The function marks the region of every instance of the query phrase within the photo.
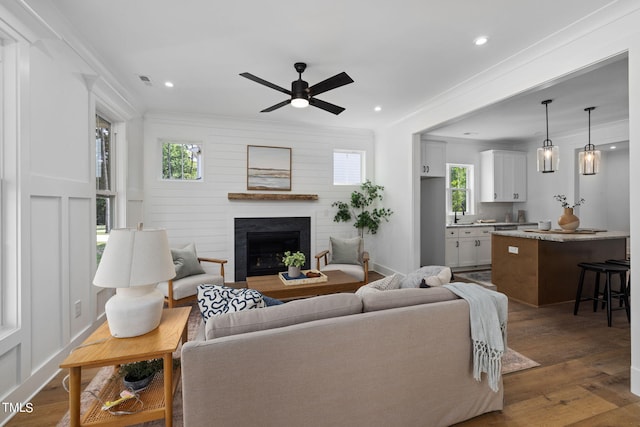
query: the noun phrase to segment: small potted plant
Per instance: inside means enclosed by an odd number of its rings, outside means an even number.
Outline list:
[[[124,386],[135,392],[141,391],[149,385],[157,372],[163,369],[163,359],[153,359],[149,360],[136,362],[120,365],[118,373],[123,379]]]
[[[305,254],[299,251],[292,253],[290,251],[286,251],[282,260],[283,264],[288,267],[288,274],[289,278],[298,278],[301,274],[300,268],[305,265],[306,259]]]

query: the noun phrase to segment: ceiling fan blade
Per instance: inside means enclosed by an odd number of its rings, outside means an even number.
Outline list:
[[[344,108],[336,105],[320,100],[316,98],[310,98],[309,101],[310,105],[314,106],[337,115],[344,111],[346,109]]]
[[[291,100],[289,99],[279,103],[260,111],[261,112],[270,112],[289,104],[290,104]]]
[[[355,81],[349,77],[345,71],[341,73],[336,75],[314,85],[309,88],[309,92],[310,96],[314,96],[347,84],[353,83]]]
[[[283,88],[265,80],[251,74],[247,72],[243,73],[240,73],[240,76],[242,76],[253,81],[261,84],[276,90],[284,93],[288,95],[291,95],[291,91],[287,89]]]

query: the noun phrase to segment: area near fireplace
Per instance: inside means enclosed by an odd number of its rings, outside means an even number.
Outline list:
[[[309,268],[311,255],[310,228],[310,217],[259,217],[257,218],[235,218],[234,223],[235,267],[235,281],[245,281],[247,276],[255,276],[273,274],[287,270],[281,261],[282,256],[285,251],[300,251],[304,253],[307,259],[304,268]]]

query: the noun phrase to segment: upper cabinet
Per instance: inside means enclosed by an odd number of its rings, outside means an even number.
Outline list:
[[[423,177],[445,177],[446,173],[446,168],[445,164],[446,160],[446,142],[428,141],[421,141],[421,164],[420,175]]]
[[[527,175],[526,166],[526,153],[514,151],[492,150],[481,152],[480,172],[481,176],[481,202],[522,202],[526,201],[526,179]]]

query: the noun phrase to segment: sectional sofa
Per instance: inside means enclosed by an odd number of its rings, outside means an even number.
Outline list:
[[[444,287],[413,288],[351,294],[335,294],[293,301],[280,305],[215,316],[202,325],[195,340],[185,343],[182,349],[182,372],[184,423],[186,427],[207,425],[221,426],[448,426],[503,407],[503,389],[501,379],[497,393],[490,389],[485,378],[478,382],[472,376],[472,350],[468,304]]]

